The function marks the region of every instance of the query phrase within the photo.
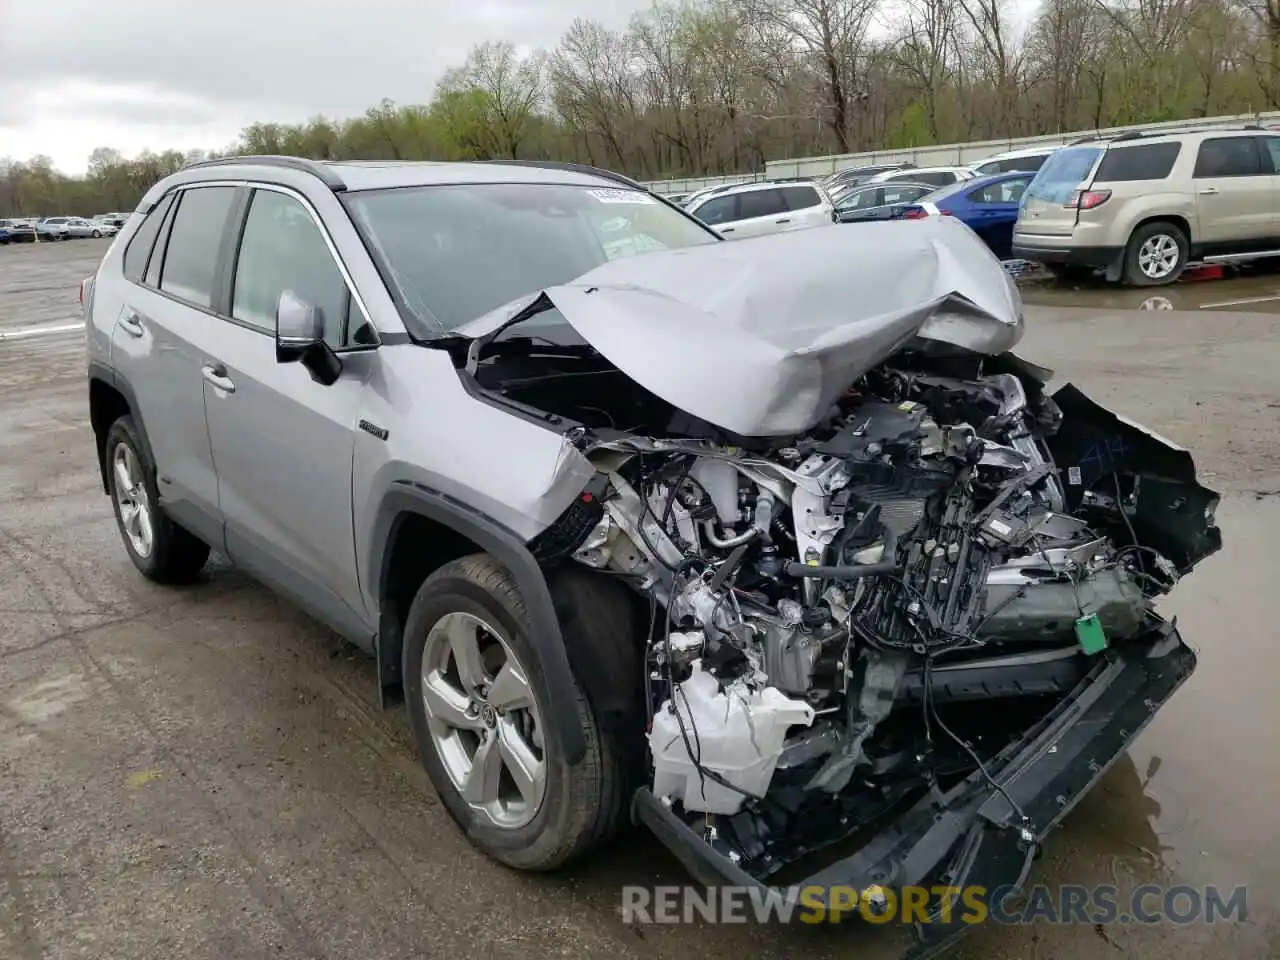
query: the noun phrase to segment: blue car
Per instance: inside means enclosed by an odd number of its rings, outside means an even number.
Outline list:
[[[1023,193],[1036,174],[1032,171],[1017,171],[961,182],[940,189],[915,203],[901,205],[894,209],[892,219],[921,219],[935,213],[959,219],[976,232],[999,259],[1008,259],[1011,255],[1012,235]]]

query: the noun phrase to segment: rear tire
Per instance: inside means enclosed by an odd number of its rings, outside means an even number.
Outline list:
[[[151,581],[167,584],[185,584],[196,580],[207,561],[211,548],[167,516],[160,507],[154,467],[146,458],[131,416],[122,416],[111,425],[104,443],[108,485],[120,534],[126,550],[135,567]]]
[[[95,239],[101,239],[102,235],[101,231],[95,229],[92,233],[92,237]]]
[[[1179,279],[1186,266],[1189,248],[1187,237],[1179,227],[1167,221],[1156,221],[1142,225],[1134,231],[1126,248],[1124,266],[1124,275],[1126,282],[1133,286],[1146,287],[1172,284]]]
[[[447,811],[476,847],[507,866],[530,871],[551,871],[579,858],[614,833],[630,797],[632,746],[611,733],[616,719],[595,708],[576,677],[575,713],[586,742],[586,755],[576,767],[567,766],[555,743],[541,734],[552,705],[540,702],[543,668],[531,638],[528,614],[513,576],[492,557],[480,553],[447,563],[425,579],[410,609],[404,631],[403,676],[408,717],[419,757]],[[571,585],[552,584],[567,640],[574,630],[611,648],[633,643],[629,610],[605,590],[584,587],[576,578]],[[641,699],[639,672],[629,675],[620,656],[614,666],[601,670],[608,685],[620,684],[619,693]],[[509,666],[527,682],[513,698]],[[486,776],[485,768],[500,762],[498,772]],[[643,720],[633,734],[643,738]]]

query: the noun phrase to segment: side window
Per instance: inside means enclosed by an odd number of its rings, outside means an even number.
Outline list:
[[[882,202],[886,205],[911,202],[928,192],[919,186],[888,186],[883,189]]]
[[[135,283],[142,283],[150,257],[162,224],[174,201],[175,194],[169,194],[151,211],[130,240],[123,257],[123,271],[126,278]]]
[[[878,186],[864,189],[855,195],[852,202],[848,205],[847,209],[869,209],[883,204],[885,200],[886,187]]]
[[[956,178],[954,174],[946,171],[939,171],[935,172],[921,174],[919,177],[920,182],[943,186],[949,185],[955,182]]]
[[[219,251],[229,213],[236,195],[236,188],[231,186],[187,188],[181,195],[169,236],[160,277],[160,289],[192,304],[207,308],[213,306],[215,276]]]
[[[978,203],[1018,203],[1031,178],[1028,174],[1027,178],[1015,178],[991,184],[970,192],[967,197],[970,201]]]
[[[704,223],[712,225],[728,222],[736,219],[736,196],[730,196],[713,198],[705,203],[695,211],[694,215]]]
[[[234,318],[274,336],[277,304],[283,292],[288,291],[321,311],[324,323],[324,340],[336,349],[348,344],[346,328],[351,301],[347,285],[322,234],[306,208],[295,198],[274,191],[259,189],[254,192],[245,223],[236,263],[231,314]]]
[[[804,186],[797,187],[784,187],[781,192],[789,210],[796,211],[810,208],[820,205],[821,201],[816,190],[812,187]]]
[[[1115,182],[1164,179],[1170,174],[1181,149],[1181,143],[1175,142],[1113,147],[1105,153],[1095,176],[1095,182]]]
[[[1267,150],[1267,156],[1270,160],[1271,172],[1276,173],[1280,173],[1280,137],[1265,137],[1265,142]]]
[[[151,287],[158,288],[160,283],[160,276],[168,243],[179,202],[177,193],[175,194],[167,212],[159,229],[159,235],[149,261],[144,278],[144,284]]]
[[[1200,146],[1193,175],[1196,178],[1251,176],[1263,173],[1258,145],[1255,137],[1223,137],[1204,140]]]
[[[739,204],[739,215],[741,219],[746,219],[776,215],[787,212],[787,207],[781,189],[765,189],[745,192],[738,196]]]

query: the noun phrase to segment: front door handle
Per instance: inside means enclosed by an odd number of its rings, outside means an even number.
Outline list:
[[[132,336],[139,338],[143,336],[145,332],[140,315],[135,311],[130,308],[126,308],[121,314],[119,318],[119,323],[122,328]]]
[[[1214,195],[1219,193],[1218,188],[1210,186],[1208,187],[1204,187],[1199,190],[1200,195]]]
[[[202,377],[216,388],[228,393],[235,393],[235,384],[227,375],[226,367],[221,364],[207,364],[202,367]]]
[[[727,228],[722,228],[718,231],[721,233],[729,233],[734,232],[735,228],[729,227]]]
[[[780,219],[775,221],[776,224],[787,224],[791,222],[790,218]]]

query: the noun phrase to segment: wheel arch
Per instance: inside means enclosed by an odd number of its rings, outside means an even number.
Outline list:
[[[124,378],[105,365],[92,360],[89,365],[89,395],[90,423],[94,433],[97,456],[104,493],[109,492],[105,451],[106,437],[111,426],[119,417],[127,415],[132,417],[135,431],[148,464],[154,467],[155,463],[149,441],[132,388]]]
[[[1165,222],[1178,228],[1182,233],[1188,244],[1188,250],[1192,245],[1193,240],[1190,222],[1181,214],[1153,214],[1144,217],[1134,224],[1130,231],[1127,243],[1132,241],[1134,234],[1143,227],[1153,223]]]
[[[470,553],[485,552],[508,570],[517,582],[530,619],[530,640],[541,660],[545,688],[539,691],[548,709],[551,737],[556,739],[567,762],[574,766],[585,757],[586,741],[578,721],[574,675],[547,578],[525,543],[514,533],[490,517],[464,503],[424,485],[405,481],[393,483],[381,500],[371,534],[365,568],[370,578],[369,591],[378,601],[378,634],[374,645],[381,692],[400,683],[404,625],[409,605],[427,575],[448,561]]]

